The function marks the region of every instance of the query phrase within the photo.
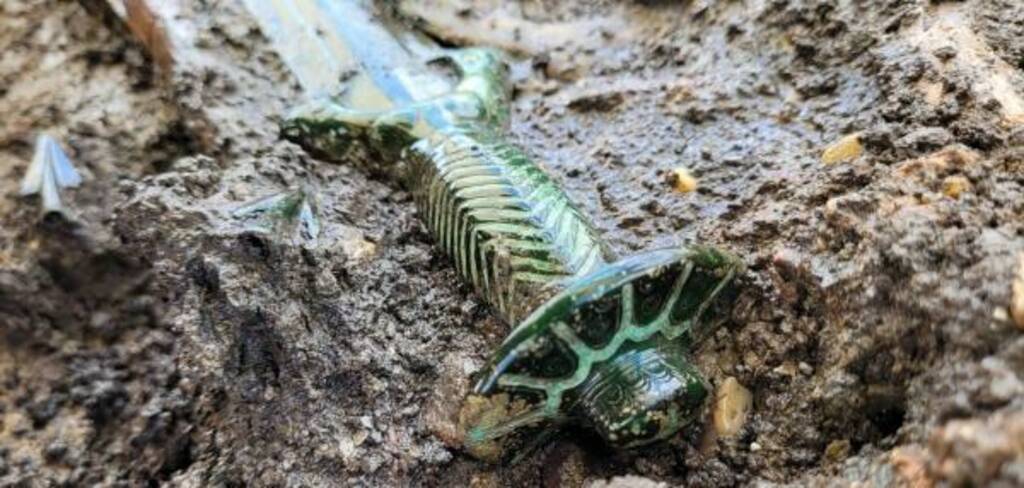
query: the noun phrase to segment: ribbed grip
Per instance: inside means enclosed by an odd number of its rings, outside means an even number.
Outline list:
[[[477,293],[492,305],[509,324],[516,324],[535,308],[563,288],[570,278],[588,273],[610,260],[610,253],[599,240],[592,227],[554,181],[522,152],[489,130],[452,127],[441,129],[406,150],[403,169],[406,186],[412,193],[423,219],[443,250],[452,257],[460,274],[475,287]]]

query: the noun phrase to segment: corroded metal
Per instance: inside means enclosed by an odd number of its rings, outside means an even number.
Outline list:
[[[21,183],[20,195],[28,195],[39,194],[42,204],[43,214],[57,213],[64,214],[65,210],[60,194],[60,189],[66,187],[77,187],[81,182],[81,177],[60,145],[54,138],[46,134],[40,134],[37,139],[33,159]]]
[[[447,58],[458,70],[461,79],[449,95],[384,111],[358,111],[323,100],[298,108],[289,116],[283,132],[298,142],[348,155],[357,147],[368,170],[394,177],[413,194],[421,215],[440,246],[454,261],[459,272],[515,329],[493,357],[475,388],[476,395],[509,395],[526,407],[504,418],[485,420],[469,429],[468,442],[479,443],[546,420],[570,419],[589,424],[612,444],[631,447],[667,437],[695,417],[707,393],[705,382],[678,347],[741,268],[739,260],[711,248],[682,248],[657,251],[616,261],[580,212],[551,177],[499,134],[508,120],[508,89],[505,83],[505,65],[496,53],[481,48],[452,51]]]
[[[324,101],[301,107],[292,113],[284,133],[297,140],[349,154],[354,144],[370,154],[359,159],[374,166],[367,170],[390,175],[403,184],[413,195],[426,223],[442,247],[453,259],[461,275],[511,324],[517,323],[572,280],[593,272],[612,257],[592,228],[555,182],[517,148],[505,142],[498,132],[508,118],[507,89],[502,85],[504,65],[494,53],[481,49],[454,51],[448,58],[460,71],[461,81],[448,96],[382,112],[356,111]]]
[[[315,194],[310,188],[300,188],[295,190],[281,192],[257,199],[234,210],[231,215],[241,221],[251,223],[253,230],[272,233],[285,237],[296,235],[307,240],[315,240],[320,234],[320,225]]]
[[[500,134],[508,123],[510,91],[506,83],[507,66],[496,52],[485,49],[450,50],[444,58],[459,72],[458,82],[448,94],[383,110],[356,110],[324,99],[298,108],[288,116],[282,132],[299,143],[394,179],[413,194],[421,216],[462,276],[515,329],[495,353],[473,389],[477,399],[505,399],[468,414],[467,444],[472,447],[524,427],[572,420],[592,427],[611,444],[630,448],[667,437],[697,416],[707,394],[706,382],[684,354],[691,334],[708,317],[742,268],[741,262],[727,253],[704,247],[685,247],[655,251],[617,261],[589,223],[551,177]]]

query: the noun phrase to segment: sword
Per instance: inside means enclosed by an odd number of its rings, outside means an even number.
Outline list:
[[[698,330],[721,315],[742,262],[730,254],[702,246],[680,246],[617,259],[552,177],[501,135],[508,118],[507,67],[498,54],[486,49],[446,50],[427,40],[398,30],[383,17],[373,15],[369,5],[356,0],[245,1],[308,95],[321,97],[288,115],[283,134],[334,157],[350,160],[355,148],[365,168],[395,178],[412,193],[420,214],[438,244],[453,260],[458,271],[514,330],[491,357],[460,413],[469,452],[484,457],[510,433],[551,423],[578,422],[595,430],[610,444],[629,449],[669,437],[698,416],[709,385],[684,352]],[[344,96],[327,99],[346,71],[345,62],[361,67]],[[454,84],[429,69],[430,60],[446,58],[460,75]]]

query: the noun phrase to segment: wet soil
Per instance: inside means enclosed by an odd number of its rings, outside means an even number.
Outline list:
[[[690,241],[719,245],[741,254],[748,266],[741,296],[729,320],[700,343],[693,356],[716,386],[733,376],[754,394],[749,419],[735,436],[715,439],[710,421],[693,426],[666,444],[632,453],[612,452],[587,432],[565,432],[514,465],[490,466],[454,448],[446,411],[508,329],[471,295],[425,232],[407,195],[350,167],[321,161],[278,137],[276,121],[301,91],[245,9],[234,2],[191,2],[181,7],[191,33],[170,71],[162,71],[102,1],[8,0],[0,4],[0,360],[0,485],[376,485],[577,486],[621,476],[614,484],[750,485],[938,484],[1019,486],[1024,483],[1024,329],[1016,321],[1014,287],[1024,247],[1024,8],[1013,0],[928,1],[924,0],[687,2],[437,2],[397,5],[412,25],[448,42],[495,45],[513,52],[516,95],[511,136],[560,180],[621,255]],[[82,187],[64,193],[74,217],[40,219],[37,200],[16,195],[38,130],[58,136],[86,178]],[[231,211],[254,198],[297,187],[314,188],[323,230],[314,240],[294,231],[262,232],[232,217]],[[698,179],[696,192],[674,191],[668,175],[682,166]]]

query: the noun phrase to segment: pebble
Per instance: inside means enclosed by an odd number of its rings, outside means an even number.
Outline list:
[[[668,173],[666,180],[675,190],[681,193],[687,193],[695,191],[698,185],[698,180],[685,168],[679,167]]]
[[[951,146],[921,157],[906,161],[896,166],[896,174],[903,177],[920,176],[924,175],[932,177],[952,170],[966,168],[976,163],[980,158],[979,154],[963,147]]]
[[[950,45],[946,45],[935,49],[932,54],[943,61],[947,61],[953,58],[958,54],[955,47]]]
[[[719,387],[716,396],[716,402],[713,414],[713,421],[715,430],[719,437],[731,437],[740,432],[746,421],[752,405],[752,393],[733,377],[727,377]]]
[[[953,175],[944,179],[942,189],[943,192],[946,196],[957,200],[961,194],[971,190],[971,183],[967,178],[961,175]]]
[[[315,290],[322,296],[336,296],[341,293],[341,288],[340,288],[336,278],[328,267],[325,267],[320,270],[315,279]]]
[[[351,440],[352,445],[355,447],[361,446],[366,440],[370,435],[368,431],[364,430],[359,430],[352,435]]]
[[[951,144],[955,138],[949,130],[941,127],[927,127],[915,130],[895,142],[896,147],[914,151],[933,151]]]
[[[832,463],[837,463],[850,456],[851,448],[851,444],[849,440],[844,439],[840,440],[835,440],[829,443],[825,450],[824,457],[826,460]]]
[[[359,262],[368,260],[374,256],[377,250],[375,244],[359,236],[344,239],[341,243],[343,253],[351,260],[355,262]]]
[[[547,78],[561,81],[570,82],[578,80],[587,69],[587,63],[581,60],[575,59],[571,54],[567,54],[563,52],[555,52],[550,55],[544,65],[544,73]]]
[[[455,449],[461,447],[464,437],[464,429],[460,429],[459,422],[459,412],[462,407],[462,400],[470,390],[469,375],[467,368],[471,373],[475,366],[469,358],[457,353],[453,353],[444,357],[438,368],[438,383],[424,405],[424,412],[423,416],[427,429],[444,444],[450,448]]]
[[[822,163],[826,165],[830,165],[855,159],[863,153],[863,146],[860,141],[860,133],[854,133],[841,138],[824,150],[821,156]]]
[[[1008,146],[1024,146],[1024,125],[1022,125],[1013,130],[1010,134],[1008,138]]]
[[[889,458],[889,462],[894,468],[898,479],[903,482],[901,486],[920,487],[927,487],[934,486],[934,482],[928,475],[926,465],[927,461],[923,453],[919,447],[914,446],[896,448],[890,452]]]
[[[593,111],[600,112],[608,112],[614,110],[624,102],[625,98],[622,92],[618,91],[591,91],[579,94],[567,102],[568,108],[578,111],[585,112]]]
[[[928,446],[929,454],[922,463],[932,477],[945,481],[945,486],[1020,486],[1019,483],[998,483],[1000,476],[1008,471],[1007,467],[1018,462],[1024,454],[1024,411],[1002,411],[982,418],[952,420],[934,430],[930,435]]]
[[[1024,253],[1018,254],[1018,260],[1015,277],[1011,286],[1012,292],[1010,307],[1010,314],[1018,328],[1024,331]]]
[[[48,462],[57,463],[65,459],[68,452],[68,447],[62,441],[55,441],[45,448],[43,453],[44,457]]]
[[[1024,385],[1018,377],[1012,366],[1001,359],[996,357],[991,356],[981,360],[981,365],[991,377],[986,394],[992,400],[994,404],[1004,404],[1024,395]]]
[[[624,476],[619,476],[606,480],[595,481],[588,485],[588,488],[667,488],[669,485],[663,482],[657,481],[651,479],[633,475],[628,475]]]
[[[781,364],[773,369],[772,372],[782,376],[794,376],[796,372],[797,368],[792,362],[786,361]]]
[[[470,479],[469,486],[471,488],[488,488],[500,486],[500,482],[496,473],[490,472],[485,472],[481,473],[474,473]]]

